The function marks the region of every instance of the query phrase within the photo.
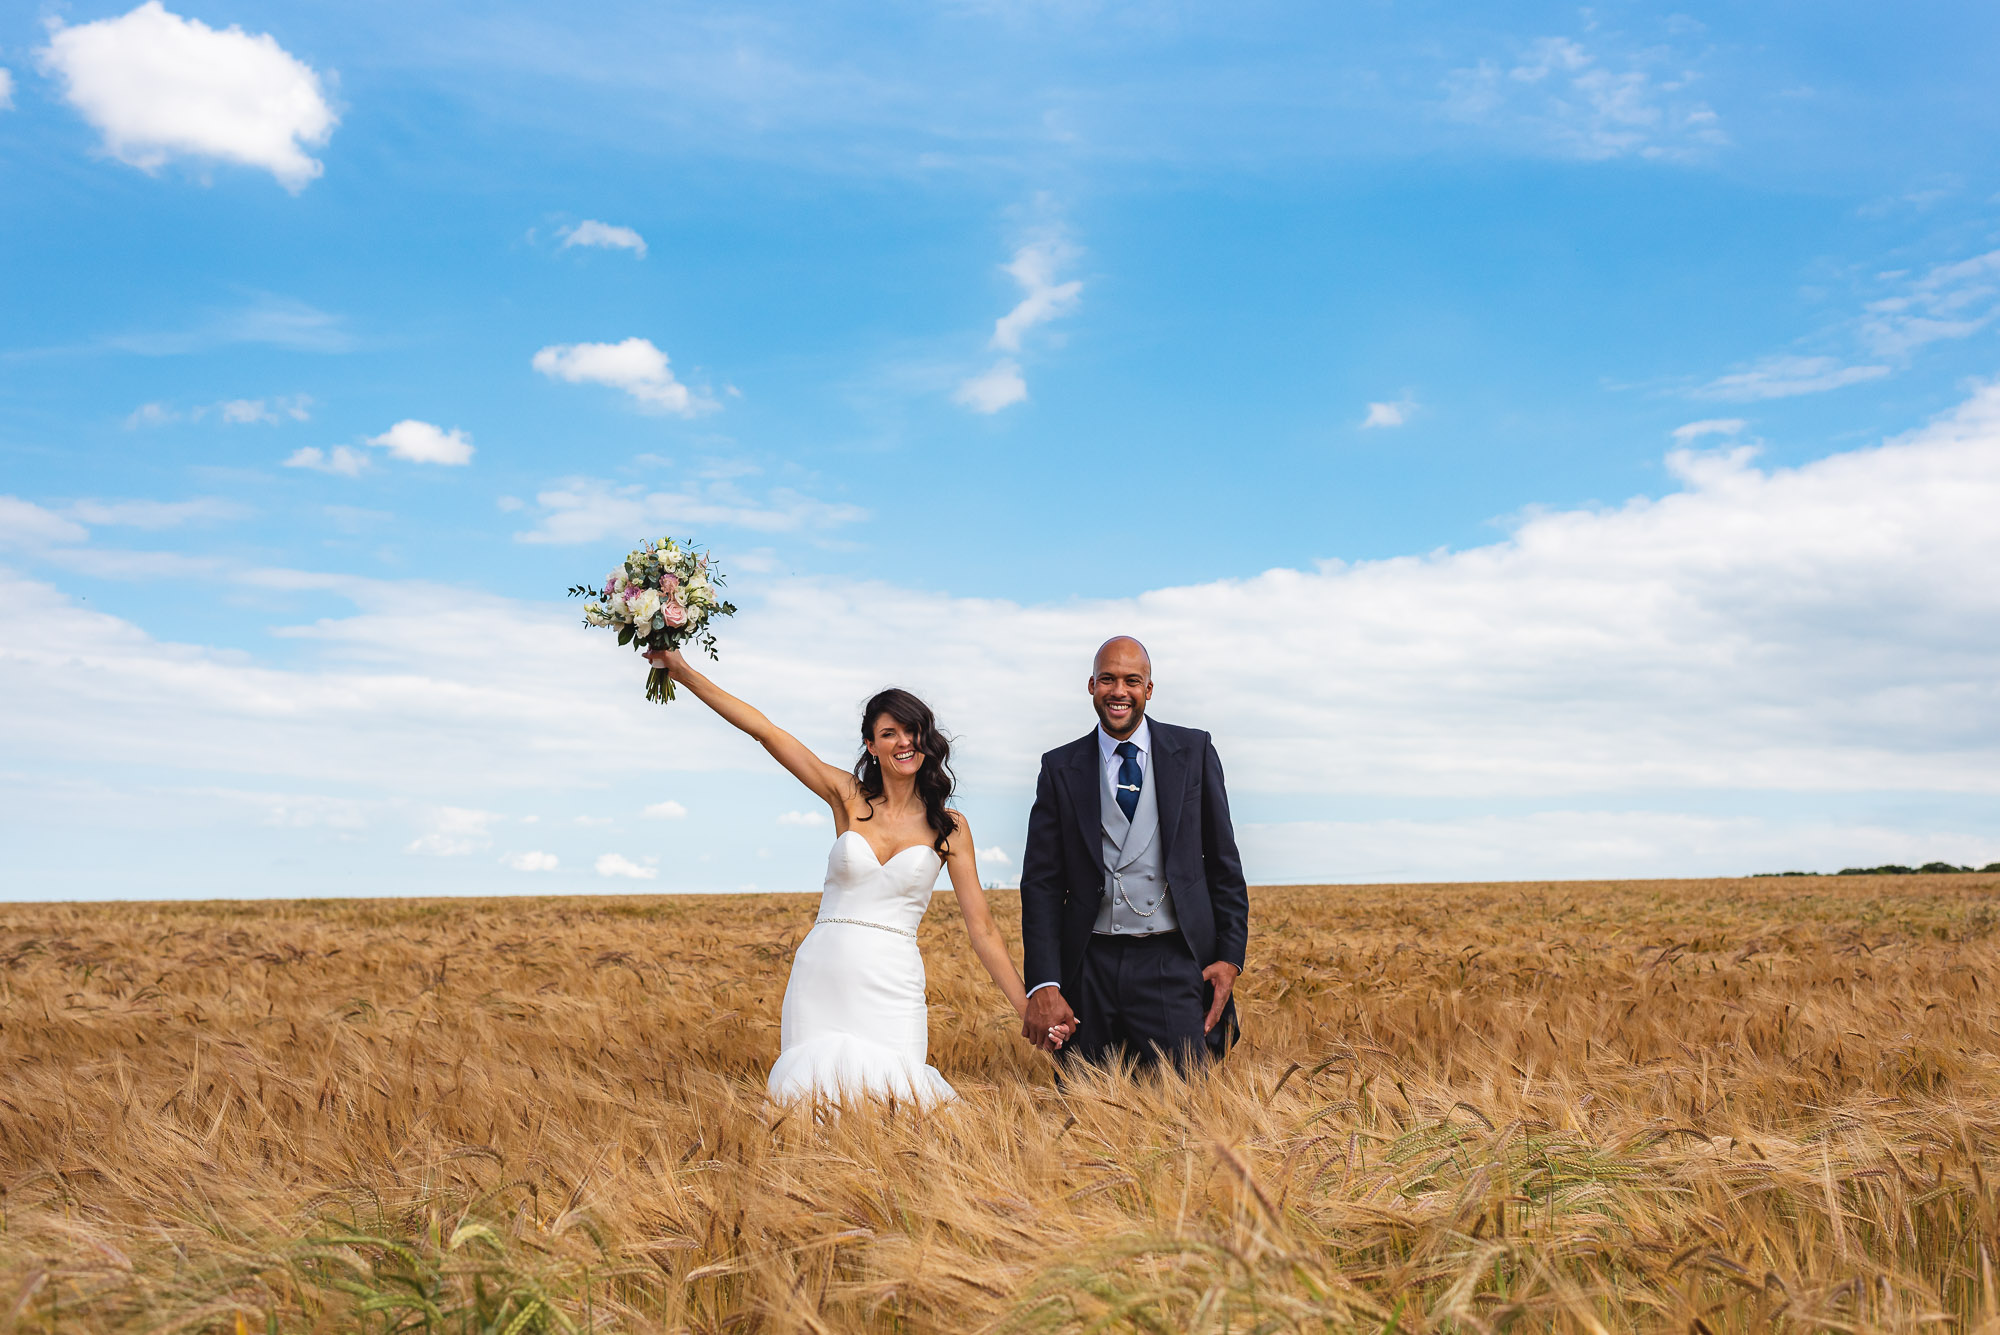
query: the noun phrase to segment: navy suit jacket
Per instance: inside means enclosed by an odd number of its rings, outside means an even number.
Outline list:
[[[1054,980],[1069,996],[1077,995],[1082,966],[1104,891],[1101,754],[1096,731],[1044,754],[1029,824],[1021,881],[1024,977],[1029,988]],[[1247,887],[1233,831],[1221,763],[1207,732],[1148,720],[1153,747],[1149,780],[1156,788],[1165,877],[1181,930],[1201,968],[1220,960],[1243,968],[1249,927]],[[1235,1025],[1232,1009],[1211,1035],[1211,1041]]]

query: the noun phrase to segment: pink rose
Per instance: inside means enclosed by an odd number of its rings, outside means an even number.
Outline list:
[[[687,619],[687,613],[685,607],[677,603],[669,601],[662,604],[660,612],[668,628],[677,628],[683,626]]]

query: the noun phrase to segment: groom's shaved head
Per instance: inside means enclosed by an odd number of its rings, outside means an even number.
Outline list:
[[[1143,665],[1146,678],[1150,680],[1151,669],[1150,656],[1143,643],[1131,636],[1115,636],[1100,646],[1093,659],[1093,677],[1102,670],[1111,656],[1121,658],[1134,651]]]

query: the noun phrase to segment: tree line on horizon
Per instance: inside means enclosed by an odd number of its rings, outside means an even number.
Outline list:
[[[1855,867],[1845,868],[1834,874],[1842,876],[1971,873],[1991,874],[2000,872],[2000,862],[1990,863],[1982,867],[1962,866],[1934,860],[1919,867],[1891,864],[1865,868]],[[1778,873],[1758,873],[1762,876],[1797,877],[1821,876],[1827,873],[1800,871],[1786,871]]]

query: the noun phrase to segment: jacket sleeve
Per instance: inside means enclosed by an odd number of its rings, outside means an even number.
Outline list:
[[[1211,740],[1204,735],[1203,778],[1203,853],[1216,930],[1216,959],[1243,968],[1247,946],[1249,907],[1246,882],[1233,830],[1222,765]]]
[[[1023,943],[1023,978],[1026,988],[1061,982],[1061,921],[1065,890],[1060,816],[1050,767],[1045,759],[1038,779],[1036,795],[1029,817],[1020,888]]]

